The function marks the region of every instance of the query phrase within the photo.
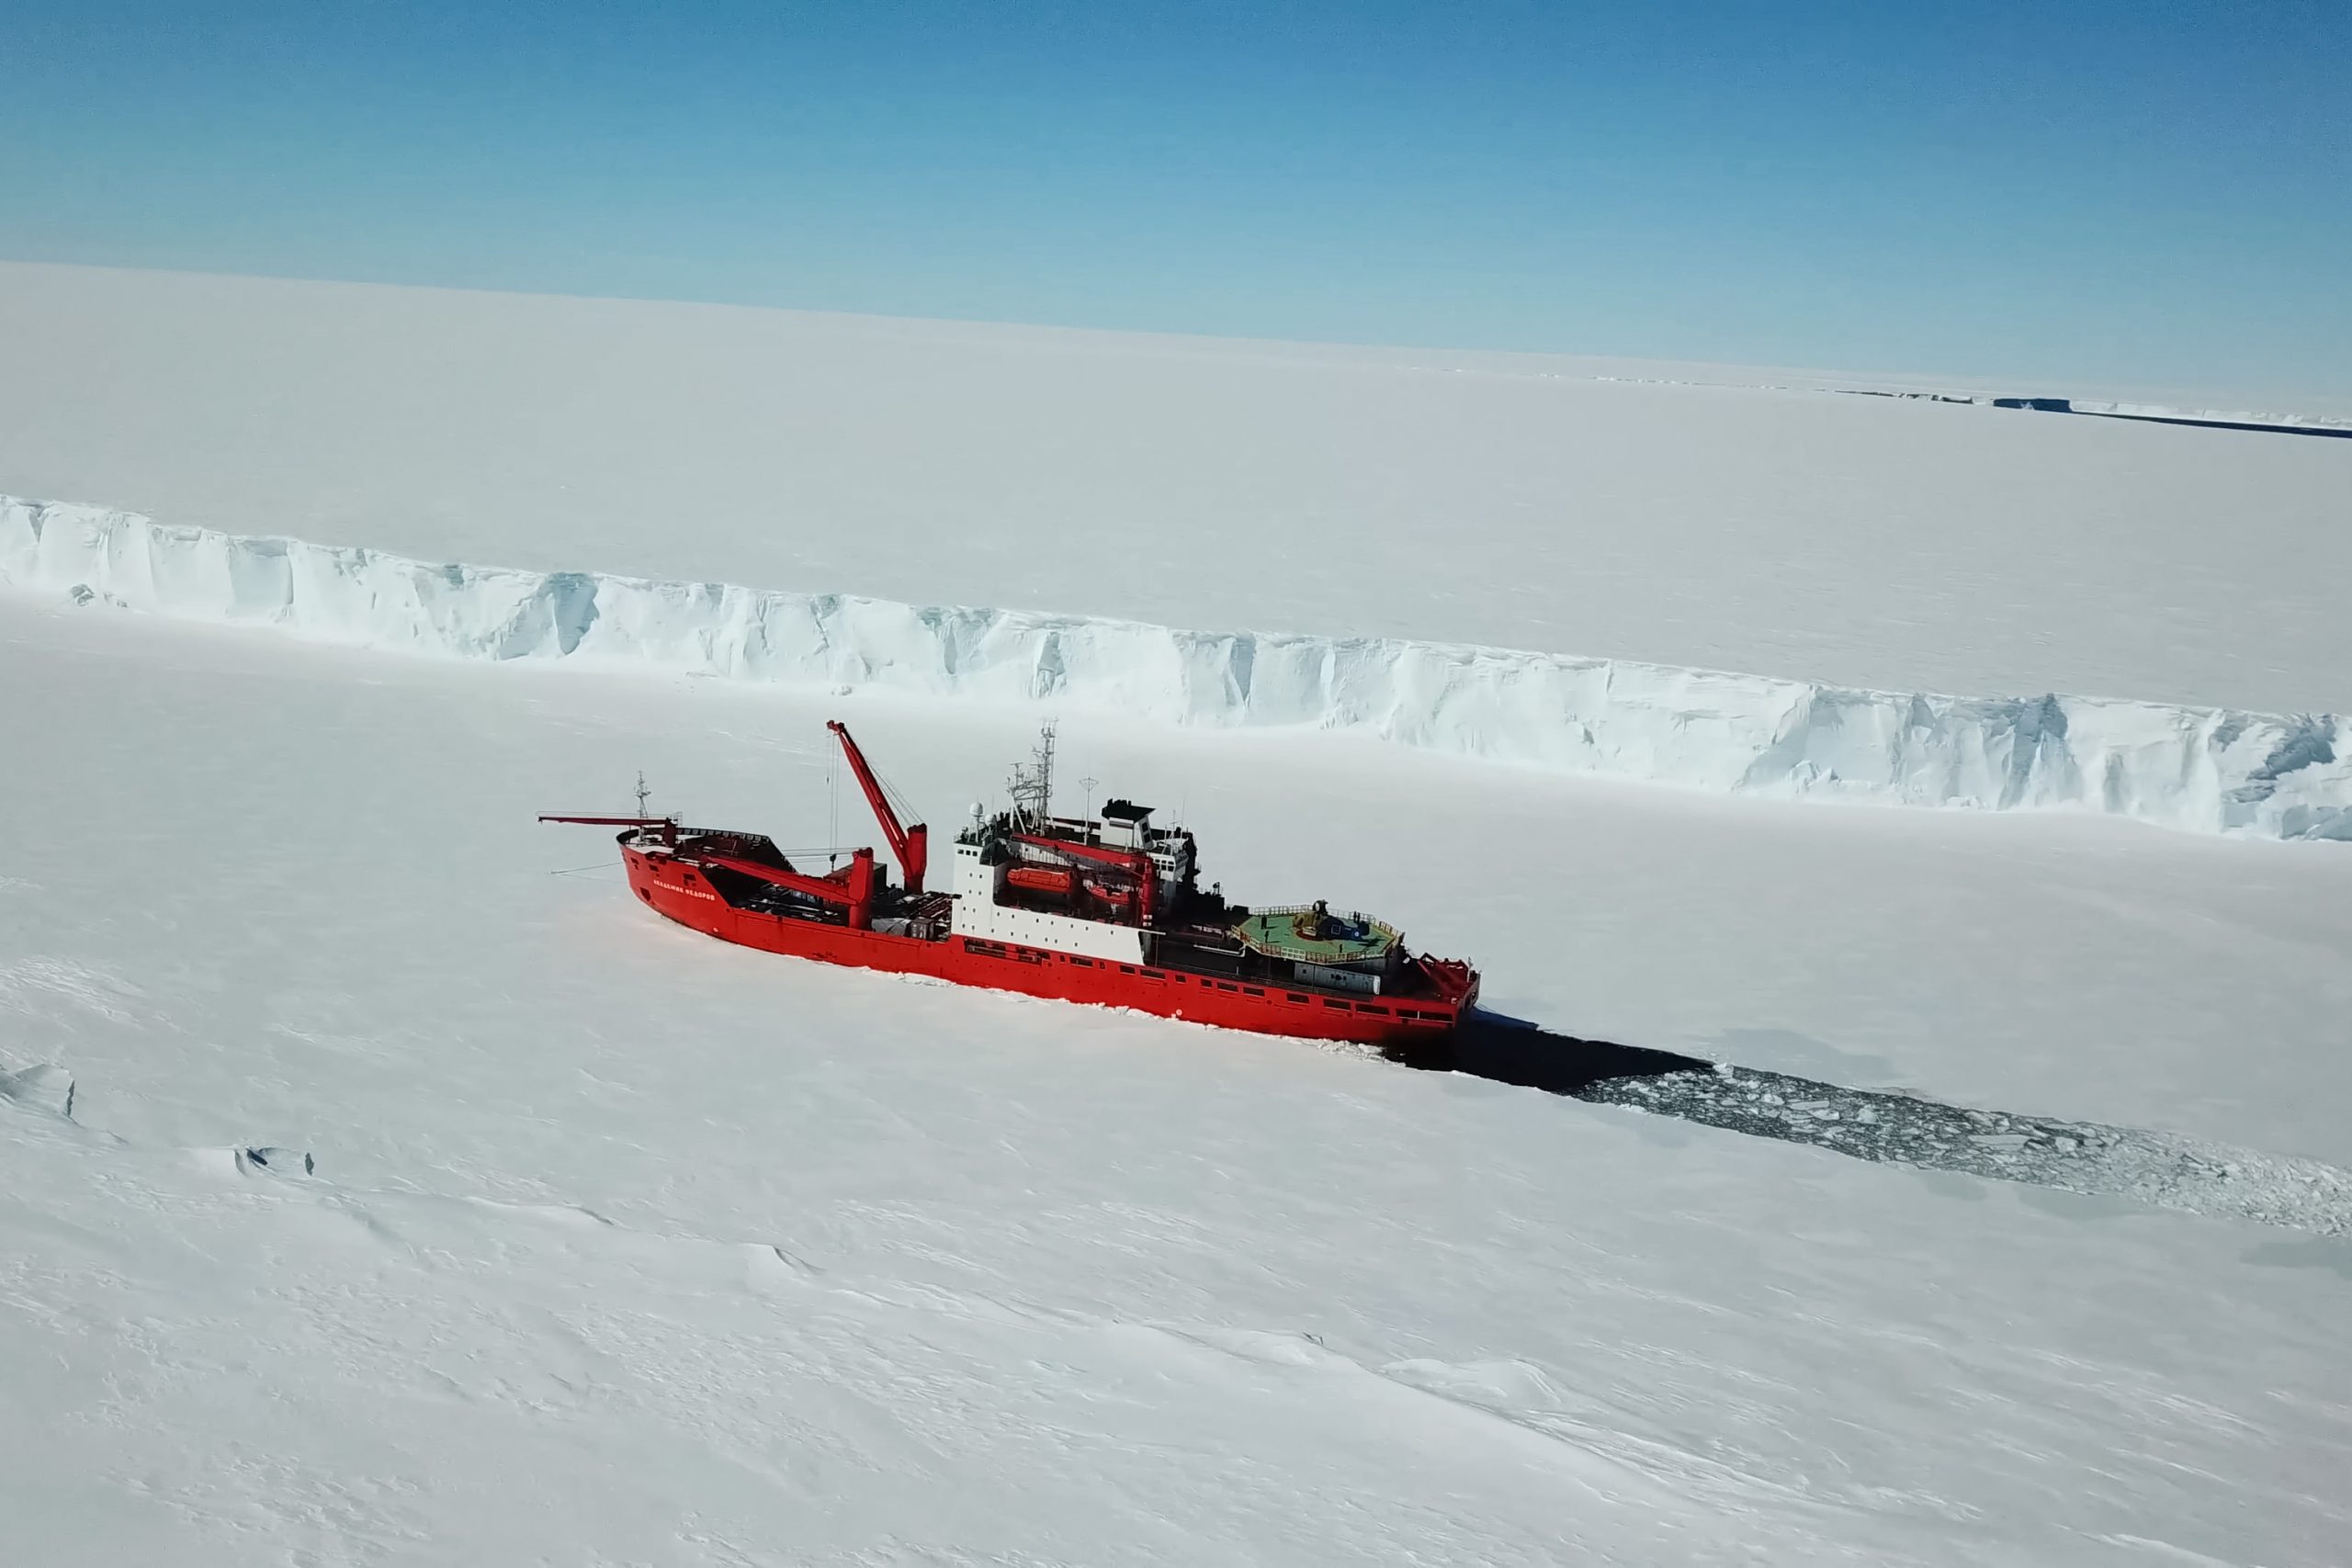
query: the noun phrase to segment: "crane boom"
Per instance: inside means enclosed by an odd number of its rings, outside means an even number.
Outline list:
[[[639,828],[658,828],[662,829],[664,842],[673,845],[676,842],[680,823],[676,817],[618,817],[541,814],[537,819],[541,822]]]
[[[927,862],[927,827],[920,822],[902,827],[881,785],[843,722],[830,720],[827,727],[837,738],[902,873],[907,893],[922,894]]]
[[[876,872],[870,849],[854,851],[847,867],[828,876],[818,877],[741,857],[698,851],[681,857],[697,864],[726,869],[849,910],[849,924],[858,929],[869,929]]]

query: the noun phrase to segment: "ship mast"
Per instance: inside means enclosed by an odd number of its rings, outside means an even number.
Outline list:
[[[1051,792],[1056,744],[1056,724],[1050,719],[1041,725],[1039,739],[1030,764],[1014,763],[1007,787],[1017,826],[1024,831],[1044,832],[1050,818]]]

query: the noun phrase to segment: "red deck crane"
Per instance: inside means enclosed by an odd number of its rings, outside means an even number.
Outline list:
[[[828,720],[828,728],[835,735],[902,872],[906,890],[910,896],[922,894],[927,860],[927,827],[920,822],[903,828],[881,784],[843,722]]]

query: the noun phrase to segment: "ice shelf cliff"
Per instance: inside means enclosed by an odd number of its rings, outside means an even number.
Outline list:
[[[548,660],[766,682],[865,686],[1109,710],[1174,724],[1290,726],[1357,731],[1422,748],[1577,773],[1713,791],[1937,807],[2069,808],[2113,814],[2181,829],[2286,839],[2352,839],[2352,723],[2338,716],[2290,716],[2082,696],[1970,697],[1833,687],[1797,680],[1418,640],[1199,630],[1018,610],[923,606],[838,594],[424,562],[359,548],[176,526],[97,506],[0,498],[0,582],[190,621],[266,626],[319,641],[472,660]]]

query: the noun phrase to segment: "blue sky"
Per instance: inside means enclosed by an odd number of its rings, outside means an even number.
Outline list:
[[[16,0],[0,12],[0,256],[1201,333],[2013,376],[2044,386],[2097,381],[2342,392],[2352,372],[2352,4],[2348,0],[1743,4],[831,4],[123,5]]]

